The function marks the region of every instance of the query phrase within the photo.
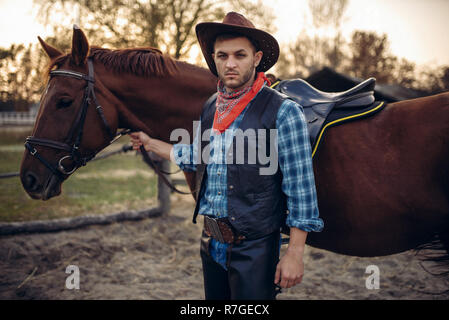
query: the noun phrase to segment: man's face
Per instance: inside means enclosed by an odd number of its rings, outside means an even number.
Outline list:
[[[255,74],[255,69],[259,64],[263,54],[261,51],[256,52],[251,42],[246,37],[237,37],[239,38],[225,39],[218,39],[215,43],[213,57],[216,67],[219,79],[222,81],[226,89],[231,90],[238,90],[252,84]]]

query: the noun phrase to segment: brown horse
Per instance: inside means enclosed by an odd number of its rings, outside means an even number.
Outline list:
[[[437,234],[447,247],[449,240],[449,92],[434,96],[390,104],[376,116],[332,128],[327,133],[314,160],[320,214],[325,223],[324,232],[309,234],[307,243],[316,247],[347,255],[366,256],[378,256],[398,253],[428,242]],[[169,142],[170,131],[182,127],[192,133],[192,121],[199,119],[203,103],[216,89],[216,78],[207,70],[182,62],[176,61],[154,49],[139,49],[111,50],[89,47],[88,41],[80,29],[74,29],[72,49],[70,53],[64,54],[41,40],[41,44],[51,60],[49,70],[70,70],[75,75],[89,75],[87,57],[91,57],[95,80],[94,87],[98,103],[103,110],[104,122],[95,110],[96,101],[87,100],[88,107],[83,126],[83,138],[79,145],[79,154],[86,156],[97,152],[109,144],[110,138],[105,127],[106,122],[114,134],[118,127],[144,131],[151,136]],[[83,100],[89,77],[70,76],[61,71],[50,75],[46,91],[42,97],[40,109],[33,133],[34,138],[70,145],[65,139],[79,121],[75,120],[82,110]],[[25,151],[21,166],[21,178],[24,188],[32,198],[45,200],[60,194],[62,181],[69,175],[58,176],[37,158],[37,154],[55,168],[59,159],[65,158],[63,168],[76,166],[68,148],[57,148],[51,143],[32,144],[31,149]],[[189,185],[193,191],[192,176],[187,175]]]

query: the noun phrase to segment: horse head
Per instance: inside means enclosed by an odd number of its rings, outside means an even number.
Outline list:
[[[107,146],[117,131],[118,123],[118,113],[110,98],[110,94],[95,75],[92,62],[89,57],[90,46],[87,39],[82,30],[74,25],[71,51],[66,54],[46,43],[39,36],[39,40],[50,61],[46,88],[41,97],[39,110],[31,137],[27,138],[25,145],[26,149],[22,159],[20,174],[22,184],[27,193],[34,199],[46,200],[60,194],[62,183],[78,168],[94,157],[96,153]]]

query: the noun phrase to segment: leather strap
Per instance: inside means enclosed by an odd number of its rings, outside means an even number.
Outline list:
[[[25,139],[27,143],[39,145],[62,150],[69,152],[70,152],[72,148],[67,144],[52,140],[40,138],[36,138],[30,136]]]
[[[192,194],[192,192],[185,192],[178,189],[172,184],[171,184],[165,176],[163,172],[159,169],[158,168],[154,162],[150,157],[147,152],[142,145],[141,147],[140,145],[140,150],[144,160],[156,173],[162,180],[171,190],[181,194]]]
[[[110,140],[114,139],[115,136],[111,129],[109,124],[104,114],[103,109],[99,103],[96,97],[94,87],[94,83],[93,78],[91,82],[89,79],[88,82],[88,86],[90,95],[91,95],[96,106],[96,109],[101,119],[110,138]],[[93,64],[92,59],[88,59],[88,66],[89,76],[90,74],[92,78],[93,77],[94,73]]]
[[[47,161],[45,158],[41,157],[39,153],[36,150],[30,143],[26,142],[25,145],[26,149],[27,148],[31,155],[35,157],[43,164],[55,175],[62,180],[64,180],[64,175]]]

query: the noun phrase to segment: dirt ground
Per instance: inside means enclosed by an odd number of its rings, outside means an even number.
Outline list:
[[[52,233],[8,236],[0,237],[0,299],[193,299],[204,299],[201,263],[199,253],[199,241],[201,224],[195,225],[190,222],[193,204],[189,196],[172,195],[172,212],[162,217],[102,226],[91,226],[86,228]],[[449,289],[449,281],[436,277],[423,270],[413,251],[385,257],[363,258],[344,256],[307,246],[305,256],[305,275],[301,284],[278,295],[279,299],[449,299],[449,293],[437,295],[431,294]],[[66,289],[66,280],[71,274],[65,271],[70,264],[79,267],[80,289]],[[370,264],[379,267],[379,289],[367,290],[365,280],[371,275],[365,271]]]

